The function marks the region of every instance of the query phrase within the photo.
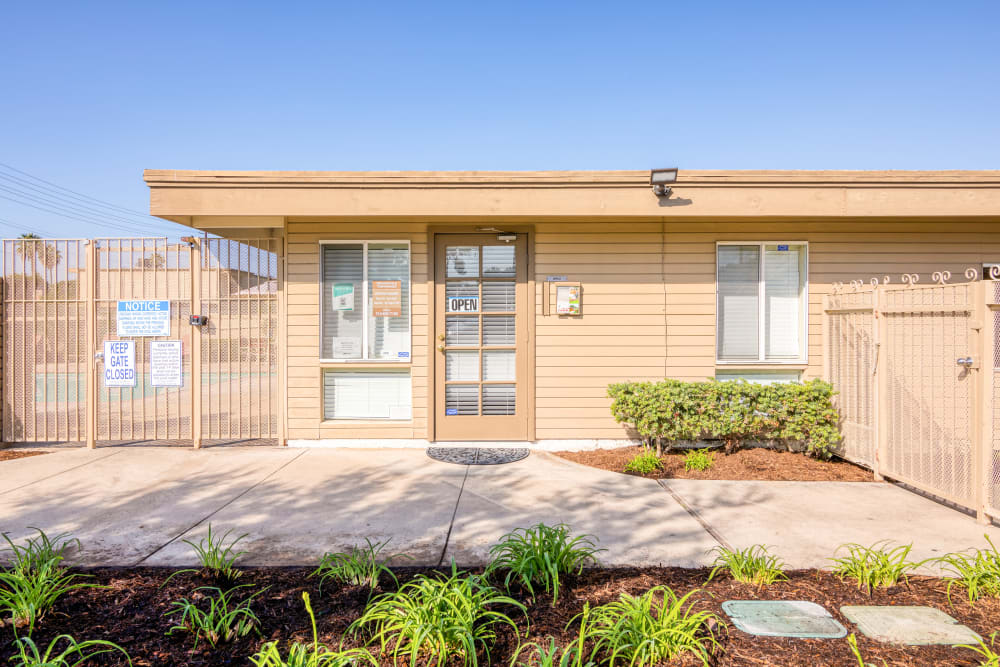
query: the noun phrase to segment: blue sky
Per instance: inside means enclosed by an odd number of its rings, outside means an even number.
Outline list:
[[[141,179],[142,169],[442,170],[635,169],[663,166],[697,169],[1000,169],[1000,1],[981,2],[806,2],[593,3],[579,2],[428,3],[130,2],[6,3],[0,18],[0,162],[79,193],[135,211],[148,211],[148,192]],[[36,203],[49,187],[0,165],[0,232],[4,237],[31,230],[69,237],[121,234],[116,230],[34,209],[2,196]],[[177,237],[183,228],[115,210],[140,234],[154,230]]]

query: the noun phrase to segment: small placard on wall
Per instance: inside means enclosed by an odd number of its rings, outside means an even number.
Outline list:
[[[182,341],[178,340],[150,342],[150,385],[156,387],[183,387],[182,358]]]
[[[581,315],[581,289],[580,285],[556,285],[556,315]]]

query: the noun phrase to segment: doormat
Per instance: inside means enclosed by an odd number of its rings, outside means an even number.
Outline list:
[[[922,606],[842,606],[841,611],[847,619],[856,624],[865,635],[880,641],[906,645],[924,645],[941,644],[945,645],[974,644],[980,639],[979,635],[946,613],[935,608]]]
[[[765,601],[731,600],[722,603],[722,608],[733,621],[737,628],[749,634],[765,636],[805,638],[838,638],[846,636],[846,629],[820,605],[806,601]]]
[[[526,458],[530,451],[526,448],[480,448],[458,447],[431,447],[426,450],[428,456],[434,460],[461,465],[494,465],[512,463]]]

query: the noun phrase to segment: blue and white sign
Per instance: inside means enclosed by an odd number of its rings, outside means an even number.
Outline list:
[[[154,387],[179,387],[183,386],[182,361],[182,342],[178,339],[168,341],[150,341],[150,371],[150,385]]]
[[[117,302],[117,335],[121,337],[170,336],[170,302],[166,300],[127,300]]]
[[[446,408],[445,412],[446,416],[454,416],[458,415],[458,409],[456,408]]]
[[[135,343],[131,341],[104,341],[104,387],[136,387]]]

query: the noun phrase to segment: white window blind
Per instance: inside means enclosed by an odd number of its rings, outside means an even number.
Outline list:
[[[331,360],[375,360],[408,362],[410,358],[410,255],[408,243],[394,242],[351,242],[347,243],[323,243],[322,250],[321,358]],[[398,292],[398,315],[385,315],[384,303],[380,312],[373,308],[376,290],[372,286],[377,282],[383,295]]]
[[[409,371],[346,372],[330,370],[324,372],[324,419],[410,419],[412,414],[411,397],[411,380]]]
[[[806,246],[801,244],[758,243],[754,244],[720,244],[717,248],[718,283],[717,316],[717,353],[719,361],[730,362],[796,361],[805,359],[805,322]]]

